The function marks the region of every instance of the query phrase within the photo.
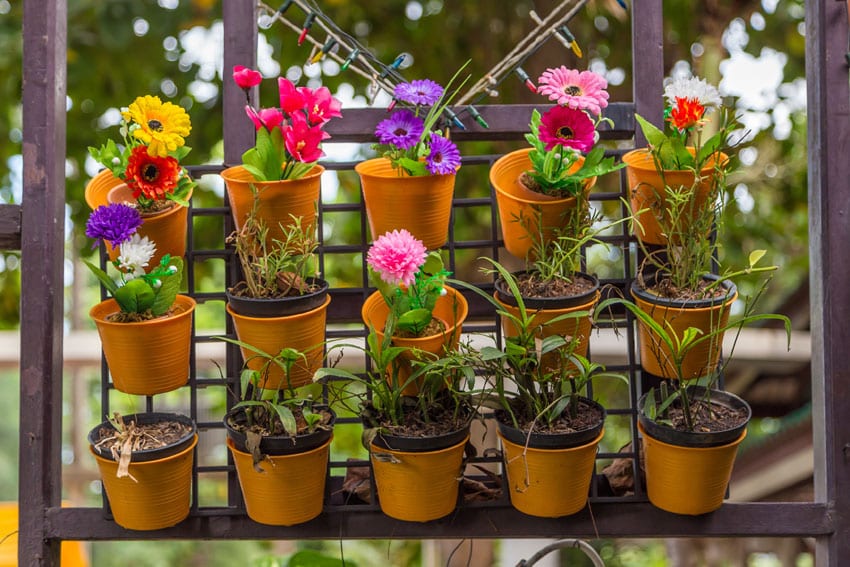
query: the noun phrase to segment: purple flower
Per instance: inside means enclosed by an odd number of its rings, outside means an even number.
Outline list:
[[[411,111],[405,109],[395,112],[388,118],[380,122],[376,128],[375,133],[380,143],[397,147],[398,149],[405,150],[412,148],[418,143],[424,128],[424,124],[422,120],[414,115]]]
[[[86,236],[98,240],[108,241],[113,247],[117,247],[124,242],[129,240],[142,223],[141,215],[137,209],[124,203],[113,203],[106,206],[100,206],[91,213],[86,225]]]
[[[426,159],[426,167],[431,174],[438,175],[454,174],[461,163],[460,157],[460,153],[456,145],[451,141],[435,132],[431,134],[430,143],[430,152]]]
[[[403,102],[418,105],[434,105],[440,98],[444,91],[443,87],[431,80],[427,79],[415,80],[408,83],[400,83],[395,86],[394,91],[394,97]]]

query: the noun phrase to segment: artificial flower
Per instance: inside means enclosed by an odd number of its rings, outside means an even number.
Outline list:
[[[673,106],[677,104],[678,99],[686,99],[697,102],[705,108],[713,108],[718,107],[723,103],[716,87],[697,77],[681,77],[667,84],[664,91],[664,95],[667,99],[669,105]]]
[[[408,286],[412,284],[417,273],[426,260],[427,252],[424,244],[405,229],[401,229],[386,233],[378,237],[371,246],[367,254],[367,262],[370,268],[377,273],[384,282],[393,285],[403,285]]]
[[[432,106],[438,102],[444,93],[443,87],[437,83],[429,79],[423,79],[397,84],[394,89],[394,96],[397,100],[411,104],[416,105]]]
[[[670,111],[668,120],[672,126],[680,130],[684,130],[692,128],[699,125],[706,111],[706,107],[701,104],[698,99],[680,98],[675,99],[675,104]]]
[[[126,122],[135,122],[139,127],[133,130],[133,136],[148,146],[147,150],[150,156],[164,157],[185,144],[184,137],[189,135],[191,128],[190,118],[183,108],[169,102],[163,103],[157,96],[149,96],[139,97],[121,114]]]
[[[239,65],[233,67],[233,78],[237,85],[244,90],[250,89],[260,84],[262,80],[261,72]]]
[[[542,115],[539,132],[539,138],[545,145],[545,149],[549,151],[557,147],[568,147],[587,154],[595,143],[595,130],[593,122],[585,112],[568,107],[555,106]]]
[[[141,195],[150,200],[164,199],[168,193],[173,193],[178,184],[181,171],[178,161],[170,156],[160,157],[150,155],[144,146],[135,146],[131,152],[125,173],[125,181],[136,199]]]
[[[607,107],[609,95],[607,91],[607,81],[601,76],[594,72],[573,70],[562,66],[558,68],[551,68],[545,71],[539,78],[538,92],[561,106],[565,106],[576,109],[586,110],[597,116],[601,114],[601,109]]]
[[[90,215],[86,225],[86,236],[96,240],[95,247],[100,239],[107,242],[113,247],[117,247],[130,239],[142,223],[142,219],[138,210],[132,206],[124,203],[113,203],[97,207]]]
[[[278,77],[279,107],[256,110],[250,103],[250,93],[246,92],[249,97],[246,113],[257,129],[256,144],[242,155],[243,167],[258,181],[300,179],[313,168],[313,164],[324,155],[320,147],[322,141],[330,137],[322,128],[330,119],[341,116],[341,104],[325,86],[314,89],[299,87],[284,77]],[[234,80],[239,84],[245,72],[239,75],[234,71]]]
[[[145,269],[148,265],[156,250],[156,245],[147,236],[142,237],[136,232],[129,240],[123,243],[120,248],[120,253],[117,259],[117,267],[127,274],[137,278],[145,274]]]
[[[391,145],[403,150],[407,150],[412,148],[419,142],[423,132],[424,126],[422,119],[416,116],[409,110],[403,109],[394,113],[388,118],[380,122],[377,126],[375,132],[380,144]]]
[[[443,137],[435,131],[431,136],[430,141],[430,152],[426,158],[426,166],[429,172],[433,175],[443,175],[454,174],[461,163],[460,153],[456,145],[448,139]]]

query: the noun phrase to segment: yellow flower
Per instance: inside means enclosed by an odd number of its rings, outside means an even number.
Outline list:
[[[162,103],[157,96],[149,96],[139,97],[129,106],[128,110],[122,113],[125,121],[137,123],[139,127],[133,131],[133,136],[148,145],[148,154],[152,156],[165,157],[169,152],[174,151],[185,144],[184,137],[190,133],[191,129],[190,118],[183,108],[170,102]]]

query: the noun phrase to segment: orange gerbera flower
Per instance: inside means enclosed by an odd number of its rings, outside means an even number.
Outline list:
[[[706,109],[698,99],[676,97],[676,105],[672,108],[668,119],[673,126],[681,131],[690,128],[699,124],[705,113]]]
[[[164,199],[166,194],[173,193],[179,181],[180,167],[177,160],[171,156],[164,157],[152,156],[148,154],[147,147],[141,145],[133,147],[125,173],[125,181],[133,192],[134,198],[138,199],[141,194],[150,200]]]

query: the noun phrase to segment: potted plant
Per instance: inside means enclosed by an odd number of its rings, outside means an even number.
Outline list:
[[[388,340],[393,346],[404,347],[395,361],[399,366],[398,372],[405,383],[412,372],[411,362],[427,353],[440,356],[445,352],[455,349],[459,343],[462,325],[468,313],[468,302],[458,291],[444,284],[449,274],[445,269],[440,254],[435,251],[429,253],[423,243],[406,230],[402,229],[383,234],[374,241],[367,254],[367,263],[374,276],[378,289],[367,298],[362,307],[361,314],[364,324],[370,329],[374,329],[380,341]],[[415,394],[416,382],[408,386],[407,394]]]
[[[433,354],[423,353],[413,362],[414,370],[409,374],[402,374],[403,358],[410,349],[392,344],[391,336],[379,334],[372,326],[363,346],[352,344],[335,344],[334,349],[353,348],[363,352],[368,362],[364,373],[355,373],[336,367],[321,368],[316,375],[316,380],[328,377],[348,380],[363,387],[350,393],[361,400],[358,411],[365,429],[363,439],[368,450],[381,510],[390,517],[406,521],[424,522],[439,519],[451,513],[457,504],[464,454],[469,437],[470,423],[475,414],[470,395],[475,381],[470,368],[458,363],[452,352],[448,352],[441,358]]]
[[[163,103],[155,96],[138,97],[121,114],[120,132],[123,138],[123,147],[110,140],[100,148],[88,147],[90,155],[105,168],[86,185],[85,200],[92,210],[110,203],[126,203],[138,209],[143,219],[139,234],[157,243],[158,251],[150,261],[156,266],[166,253],[176,258],[184,256],[187,230],[188,206],[194,185],[187,172],[179,163],[190,151],[184,139],[191,131],[190,118],[183,108],[168,102]],[[119,253],[107,243],[107,250],[112,261]]]
[[[595,145],[598,139],[597,125],[611,120],[601,117],[601,109],[607,106],[607,82],[600,76],[590,71],[571,70],[563,67],[548,70],[541,75],[539,91],[558,103],[541,115],[537,110],[533,111],[527,140],[532,147],[508,153],[497,160],[490,169],[490,182],[494,186],[505,248],[514,256],[524,259],[533,251],[533,236],[538,234],[544,247],[555,238],[554,232],[560,227],[572,227],[572,238],[578,238],[582,226],[588,226],[589,205],[588,194],[597,176],[619,169],[623,166],[604,156],[604,148]]]
[[[88,436],[90,450],[96,461],[115,522],[125,528],[135,530],[158,530],[176,525],[189,515],[191,498],[190,491],[195,448],[198,438],[195,423],[187,417],[178,414],[162,413],[145,413],[121,416],[117,412],[113,418],[106,420],[91,430]]]
[[[498,314],[511,320],[518,333],[504,338],[504,348],[485,346],[478,351],[468,350],[461,354],[467,358],[466,365],[488,380],[491,403],[496,409],[495,416],[504,453],[508,488],[512,505],[521,512],[534,516],[559,517],[576,513],[586,505],[598,445],[604,433],[605,409],[598,403],[581,395],[590,379],[602,376],[622,376],[605,373],[602,367],[575,353],[578,338],[549,333],[542,340],[538,339],[536,314],[526,307],[515,278],[499,263],[489,260],[507,285],[517,305],[516,314],[506,311],[501,303],[474,286],[457,282],[479,294],[493,304]],[[565,318],[588,317],[587,311],[561,316]],[[546,356],[557,356],[559,364],[546,364]]]
[[[321,175],[325,168],[315,163],[322,157],[321,142],[330,136],[323,130],[328,121],[341,115],[341,103],[333,97],[327,87],[315,88],[297,87],[286,78],[278,77],[279,106],[257,110],[251,104],[250,90],[261,83],[262,77],[258,71],[235,66],[232,79],[246,92],[247,103],[246,111],[257,130],[255,146],[247,150],[242,157],[242,164],[225,169],[221,174],[226,184],[228,197],[237,231],[254,208],[255,192],[261,202],[256,215],[267,225],[269,240],[283,239],[283,231],[292,217],[301,218],[304,230],[314,230],[319,198]]]
[[[429,78],[396,84],[393,94],[395,102],[411,107],[397,110],[389,117],[378,124],[375,133],[379,143],[374,146],[381,156],[357,164],[355,169],[360,177],[366,211],[372,237],[403,228],[408,230],[430,250],[437,249],[447,241],[456,173],[462,163],[458,148],[449,138],[447,128],[445,136],[435,129],[448,105],[469,77],[451,92],[453,84],[466,64],[455,73],[445,89]]]
[[[330,300],[328,283],[317,276],[317,262],[315,253],[318,243],[314,236],[314,227],[304,227],[301,217],[291,217],[291,222],[280,229],[281,239],[269,238],[268,229],[259,213],[261,205],[258,192],[251,188],[255,193],[254,206],[240,227],[227,240],[234,245],[244,279],[226,291],[226,312],[231,316],[239,340],[265,352],[276,353],[285,348],[292,348],[304,354],[304,358],[297,361],[287,377],[278,365],[269,366],[268,371],[262,374],[262,388],[279,389],[285,379],[289,379],[295,387],[311,383],[313,373],[321,364],[325,334],[326,313]],[[250,369],[260,371],[263,360],[252,357],[252,353],[242,345],[243,357],[247,360]]]
[[[241,375],[239,401],[225,416],[224,423],[227,433],[227,445],[234,460],[248,516],[258,523],[290,526],[311,520],[322,512],[332,431],[336,416],[328,406],[315,403],[309,386],[296,389],[290,379],[297,363],[306,361],[305,354],[287,347],[273,355],[241,341],[219,337],[253,353],[251,359],[259,362],[259,371],[246,366]],[[268,373],[273,368],[280,368],[285,378],[278,389],[263,389],[269,381]]]
[[[118,253],[112,264],[120,274],[116,281],[91,262],[84,261],[112,297],[94,306],[89,313],[96,325],[115,389],[130,394],[151,395],[174,390],[188,381],[191,346],[192,318],[196,303],[191,297],[178,294],[182,278],[182,259],[165,254],[158,264],[146,271],[156,251],[157,244],[137,233],[142,221],[139,210],[127,204],[114,203],[96,208],[91,214],[86,225],[86,236],[109,243]]]
[[[744,302],[743,314],[731,322],[724,322],[705,330],[690,326],[681,331],[668,322],[659,323],[652,314],[638,304],[621,298],[613,298],[603,301],[598,307],[597,316],[613,305],[621,304],[627,308],[656,343],[662,345],[673,372],[670,378],[642,395],[638,403],[639,430],[642,434],[648,497],[654,505],[664,510],[680,514],[697,515],[714,511],[722,505],[738,447],[745,437],[751,411],[746,401],[731,393],[716,389],[719,378],[733,356],[738,335],[721,365],[713,358],[715,349],[719,351],[723,336],[729,329],[738,332],[746,325],[765,320],[778,320],[784,324],[790,347],[790,319],[780,314],[758,314],[754,312],[755,303],[767,284],[766,280],[753,299]],[[695,355],[703,361],[696,366],[706,369],[702,375],[695,377],[686,365]],[[749,258],[751,266],[757,262],[763,252],[758,251]]]

